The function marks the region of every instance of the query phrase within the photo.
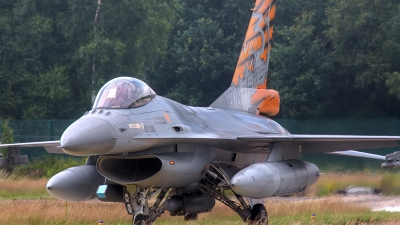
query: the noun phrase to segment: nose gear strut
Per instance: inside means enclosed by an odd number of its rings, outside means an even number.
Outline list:
[[[137,192],[134,194],[130,193],[126,187],[124,189],[124,203],[127,211],[129,215],[133,215],[132,224],[135,225],[151,225],[165,210],[165,200],[169,199],[173,195],[174,189],[170,188],[142,188],[138,187]],[[157,195],[157,198],[152,207],[149,207],[149,199]]]

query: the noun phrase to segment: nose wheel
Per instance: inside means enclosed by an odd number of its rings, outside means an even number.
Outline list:
[[[132,221],[132,225],[146,225],[146,223],[147,217],[145,215],[141,214],[138,214],[134,216]]]
[[[249,224],[252,225],[268,225],[268,215],[264,205],[262,204],[256,204],[252,207],[251,212],[251,214]]]
[[[152,189],[154,188],[143,188],[137,187],[136,193],[132,195],[126,186],[124,189],[124,196],[123,200],[128,214],[133,216],[132,225],[151,225],[165,210],[165,203],[167,199],[174,195],[174,189],[164,188]],[[157,195],[152,207],[149,206],[149,200]]]

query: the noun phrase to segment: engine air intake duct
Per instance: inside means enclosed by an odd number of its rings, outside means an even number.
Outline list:
[[[319,170],[315,164],[297,160],[286,160],[283,161],[259,163],[251,165],[243,169],[233,176],[231,182],[232,190],[237,193],[243,196],[259,199],[273,196],[282,195],[303,191],[317,181],[320,175]]]
[[[209,159],[199,154],[191,152],[185,152],[181,153],[168,153],[156,155],[151,155],[138,157],[126,156],[101,156],[97,163],[97,169],[103,176],[110,180],[123,185],[129,184],[133,184],[144,187],[152,186],[165,187],[183,187],[199,181],[204,175],[210,164]]]

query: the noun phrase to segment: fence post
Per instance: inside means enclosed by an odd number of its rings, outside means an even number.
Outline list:
[[[53,120],[49,120],[49,129],[50,141],[52,141],[53,129]]]

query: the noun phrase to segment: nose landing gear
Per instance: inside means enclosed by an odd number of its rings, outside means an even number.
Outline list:
[[[133,219],[132,224],[135,225],[146,225],[147,217],[142,214],[138,214],[134,216]]]
[[[149,188],[138,188],[137,194],[133,195],[125,188],[124,191],[124,201],[128,214],[133,215],[132,225],[151,225],[165,210],[165,200],[169,198],[173,195],[174,189],[162,188],[155,189]],[[156,200],[151,208],[150,208],[148,203],[150,198],[157,196]],[[169,190],[171,192],[166,196],[166,195]]]

